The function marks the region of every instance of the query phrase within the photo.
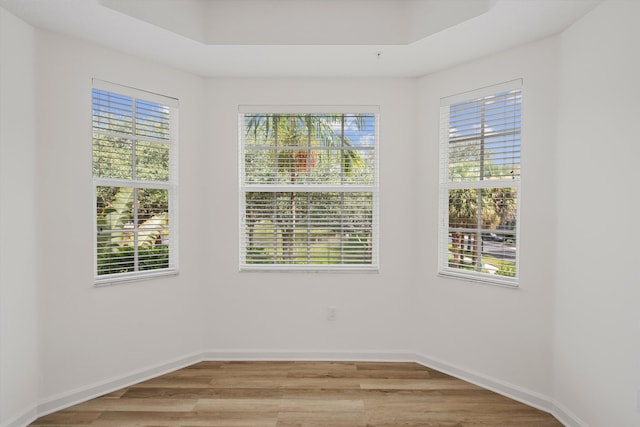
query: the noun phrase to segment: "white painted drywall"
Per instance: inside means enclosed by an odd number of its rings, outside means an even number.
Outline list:
[[[208,218],[204,204],[208,183],[202,181],[204,134],[203,104],[203,82],[201,78],[51,33],[38,31],[37,114],[37,157],[39,188],[38,234],[40,321],[40,347],[42,374],[40,397],[43,402],[53,397],[202,351],[203,346],[203,265],[209,262],[204,252],[207,247],[203,234]],[[93,209],[91,155],[91,90],[93,77],[178,98],[180,102],[180,270],[179,276],[97,288],[93,286]]]
[[[414,349],[426,357],[525,390],[544,399],[552,394],[551,364],[552,360],[553,288],[555,261],[555,174],[553,158],[555,152],[556,108],[557,39],[551,38],[478,60],[422,78],[420,82],[420,97],[421,105],[418,121],[421,127],[420,142],[417,148],[419,154],[413,157],[414,166],[422,171],[417,205],[421,221],[416,238],[422,241],[417,262],[422,267],[414,272]],[[523,78],[522,139],[522,177],[520,231],[520,283],[518,289],[486,285],[437,276],[439,99],[444,97],[519,78]]]
[[[555,398],[560,409],[576,415],[588,426],[640,426],[640,414],[636,411],[638,387],[640,382],[640,277],[638,270],[639,243],[638,214],[640,142],[637,127],[640,116],[640,26],[640,3],[633,1],[613,1],[604,3],[562,34],[558,149],[556,162],[557,176],[557,273],[554,374]]]
[[[35,413],[39,373],[38,360],[37,251],[36,191],[38,174],[35,161],[36,149],[35,126],[35,52],[34,29],[0,7],[0,425],[16,421],[24,422]]]
[[[309,357],[318,352],[394,352],[407,350],[412,328],[408,310],[410,284],[413,280],[412,248],[416,245],[413,204],[418,191],[412,159],[416,138],[415,128],[416,82],[410,79],[288,79],[210,79],[207,86],[208,166],[207,174],[209,203],[208,214],[212,219],[204,237],[209,244],[211,260],[206,267],[208,280],[205,297],[209,305],[206,342],[209,351],[275,352],[292,351],[309,353]],[[378,105],[381,111],[380,132],[380,232],[380,274],[294,273],[276,273],[238,272],[238,105]],[[327,322],[326,311],[329,306],[336,306],[336,322]]]

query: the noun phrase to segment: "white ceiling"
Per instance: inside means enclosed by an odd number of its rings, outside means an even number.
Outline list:
[[[0,0],[0,6],[36,27],[62,33],[204,76],[301,77],[356,77],[419,76],[560,32],[597,5],[600,0]]]

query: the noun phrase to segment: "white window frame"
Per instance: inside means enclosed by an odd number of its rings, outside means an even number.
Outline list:
[[[517,163],[518,173],[510,179],[506,178],[478,180],[451,179],[449,175],[450,165],[449,153],[450,137],[449,111],[452,105],[462,103],[489,99],[495,95],[516,91],[522,96],[522,78],[440,99],[440,145],[439,173],[440,177],[439,192],[439,209],[438,274],[442,276],[516,288],[519,286],[520,257],[520,202],[522,197],[520,175],[520,157],[522,141],[522,129],[521,120],[522,102],[520,98],[517,118],[519,125],[514,127],[518,140]],[[512,188],[516,190],[515,210],[515,227],[508,232],[515,235],[515,271],[513,276],[498,275],[495,270],[467,270],[450,266],[449,262],[450,254],[448,248],[451,242],[449,218],[449,190],[473,189],[478,190],[490,188]],[[477,250],[476,256],[482,257],[482,234],[495,230],[486,229],[479,225],[474,228],[476,233],[474,240],[478,240],[481,249]],[[482,137],[478,139],[485,139],[483,130]],[[479,214],[478,223],[482,222]],[[501,231],[496,231],[500,237]],[[480,129],[483,125],[477,124]]]
[[[298,271],[305,272],[378,272],[379,266],[379,170],[378,166],[379,152],[379,132],[380,110],[378,106],[302,106],[240,105],[238,108],[239,172],[239,268],[240,272],[253,271],[292,272]],[[370,185],[351,185],[291,184],[263,185],[245,183],[245,139],[243,122],[245,116],[250,114],[286,114],[293,115],[316,114],[370,114],[374,116],[375,122],[375,144],[373,148],[375,182]],[[246,193],[253,191],[280,192],[293,190],[299,192],[370,192],[372,196],[372,243],[371,264],[248,264],[245,257],[246,253],[246,224],[245,211]]]
[[[179,105],[178,99],[97,79],[92,79],[92,90],[104,91],[131,98],[134,106],[137,100],[155,103],[167,108],[169,112],[169,140],[161,143],[169,145],[169,176],[167,181],[126,179],[93,176],[93,200],[94,246],[93,262],[94,268],[94,285],[98,286],[130,281],[145,280],[153,278],[178,274],[178,127]],[[136,254],[135,261],[136,271],[120,273],[98,274],[98,222],[96,202],[97,190],[100,186],[133,188],[142,189],[160,189],[167,190],[168,196],[168,226],[169,236],[167,240],[168,248],[168,267],[146,270],[138,270],[139,262]],[[101,134],[131,140],[134,153],[132,160],[132,166],[135,170],[135,146],[137,142],[159,142],[150,137],[136,134],[134,125],[133,134],[110,131],[103,131],[92,126],[92,135]],[[132,118],[136,114],[133,106]],[[92,96],[92,110],[93,108],[93,94]]]

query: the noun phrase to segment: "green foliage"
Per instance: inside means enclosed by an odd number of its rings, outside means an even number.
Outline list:
[[[515,263],[507,264],[506,263],[500,265],[498,270],[495,274],[502,276],[515,277],[516,271]]]
[[[135,260],[135,248],[130,244],[125,246],[115,246],[111,248],[112,250],[98,253],[98,275],[112,274],[132,272],[136,271]],[[167,244],[140,248],[138,255],[139,259],[138,266],[138,270],[151,270],[169,267],[169,249]]]
[[[132,206],[134,198],[134,189],[130,187],[122,187],[118,188],[108,187],[98,187],[98,209],[104,207],[102,211],[98,213],[97,219],[98,239],[98,243],[107,243],[113,245],[120,243],[124,240],[124,228],[131,217]],[[110,198],[110,193],[115,193]]]
[[[98,275],[122,273],[135,271],[134,254],[134,248],[131,246],[119,246],[111,246],[109,250],[104,251],[98,250],[97,269]]]
[[[167,200],[168,194],[167,190],[144,189],[136,189],[129,187],[97,187],[97,206],[100,211],[97,216],[97,265],[98,275],[119,273],[162,268],[167,268],[169,257],[168,246],[162,242],[168,237],[168,221]],[[134,200],[138,201],[137,206],[138,227],[134,223],[133,207]]]

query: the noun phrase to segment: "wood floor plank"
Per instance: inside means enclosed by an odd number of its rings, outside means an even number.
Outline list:
[[[194,410],[199,413],[239,412],[242,413],[270,413],[277,415],[280,408],[281,399],[256,399],[239,398],[235,399],[200,399],[195,406]]]
[[[367,379],[369,378],[360,380],[361,388],[366,389],[402,390],[439,390],[443,389],[450,390],[469,390],[467,389],[478,390],[481,388],[472,384],[461,381],[455,381],[448,379],[417,380],[413,379]]]
[[[174,427],[275,427],[277,423],[277,414],[225,412],[207,413],[185,412],[157,413],[159,412],[137,412],[133,418],[131,413],[114,411],[105,413],[90,426],[93,427],[152,427],[150,426]]]
[[[485,389],[415,363],[350,362],[236,362],[215,361],[198,363],[183,369],[124,388],[36,420],[30,427],[322,427],[533,427],[556,427],[561,425],[553,416]]]
[[[38,426],[54,426],[58,425],[75,426],[82,426],[89,425],[99,417],[103,413],[100,411],[84,411],[80,412],[72,410],[63,410],[40,418],[37,420]]]
[[[136,398],[126,399],[98,398],[74,406],[74,411],[99,411],[103,412],[116,411],[144,411],[167,412],[176,412],[193,411],[198,401],[199,400],[193,399],[151,398],[135,399]]]
[[[283,391],[279,389],[261,388],[216,388],[210,387],[206,388],[198,387],[200,388],[144,387],[132,387],[120,397],[124,399],[133,398],[159,398],[182,399],[211,399],[215,398],[226,399],[240,398],[253,399],[261,398],[264,399],[273,399],[282,397]]]

